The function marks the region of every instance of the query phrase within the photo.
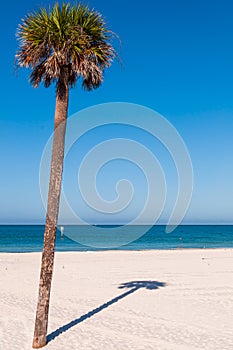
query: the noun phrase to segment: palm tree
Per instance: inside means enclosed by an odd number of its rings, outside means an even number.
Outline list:
[[[21,67],[31,68],[30,83],[37,88],[42,81],[45,87],[49,87],[52,83],[56,83],[56,101],[52,155],[49,188],[43,251],[42,255],[38,302],[36,315],[33,348],[39,348],[46,345],[50,294],[54,261],[54,250],[57,226],[64,157],[64,145],[66,126],[68,104],[69,88],[73,87],[78,79],[81,78],[83,88],[90,90],[98,88],[103,81],[103,71],[110,66],[117,53],[111,44],[112,32],[108,29],[102,16],[97,12],[81,4],[72,6],[68,3],[60,5],[57,3],[49,10],[42,8],[35,12],[28,14],[22,21],[18,28],[19,49],[16,55],[17,64]]]

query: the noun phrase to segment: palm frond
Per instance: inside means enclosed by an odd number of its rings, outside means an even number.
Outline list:
[[[62,67],[69,66],[69,86],[74,86],[78,78],[82,78],[83,82],[83,87],[89,90],[96,88],[102,83],[104,70],[111,65],[112,61],[117,55],[112,43],[112,33],[107,27],[102,15],[82,4],[71,6],[70,3],[60,5],[57,3],[49,10],[42,8],[35,12],[31,13],[24,18],[18,28],[17,35],[19,42],[19,49],[16,55],[16,59],[18,66],[32,69],[30,80],[31,84],[36,88],[42,81],[47,88],[52,82],[58,82]]]

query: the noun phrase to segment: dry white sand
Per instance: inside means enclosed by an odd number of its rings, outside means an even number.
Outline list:
[[[202,250],[151,251],[135,252],[130,251],[106,252],[57,253],[52,290],[49,325],[50,340],[45,349],[52,350],[76,349],[81,350],[127,350],[151,349],[166,350],[174,349],[179,350],[214,350],[233,349],[233,249]],[[0,258],[0,350],[31,350],[40,264],[40,253],[20,254],[9,254],[1,253]],[[119,288],[123,283],[126,288]],[[129,291],[128,295],[121,295]]]

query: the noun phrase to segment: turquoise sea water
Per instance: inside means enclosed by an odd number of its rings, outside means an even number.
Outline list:
[[[233,248],[233,225],[182,225],[176,228],[172,233],[165,233],[165,226],[156,225],[151,228],[140,238],[126,245],[110,249],[123,250],[137,250],[160,249],[196,248]],[[0,225],[0,252],[31,252],[42,251],[43,243],[43,236],[44,226],[36,225]],[[83,245],[74,241],[57,231],[56,247],[56,251],[86,251],[101,250],[99,249]],[[85,225],[79,228],[82,232],[82,235],[85,235]],[[129,231],[136,230],[136,227],[132,226],[128,226]],[[111,226],[105,226],[106,231],[111,228]]]

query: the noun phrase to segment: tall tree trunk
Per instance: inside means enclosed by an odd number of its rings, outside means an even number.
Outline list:
[[[58,218],[60,197],[62,178],[64,155],[64,150],[68,102],[68,85],[69,67],[67,65],[61,69],[60,76],[57,85],[55,116],[51,166],[47,208],[46,223],[44,234],[44,242],[41,265],[38,302],[37,307],[33,344],[33,348],[40,348],[46,345],[50,296],[52,278],[54,261],[54,251]]]

